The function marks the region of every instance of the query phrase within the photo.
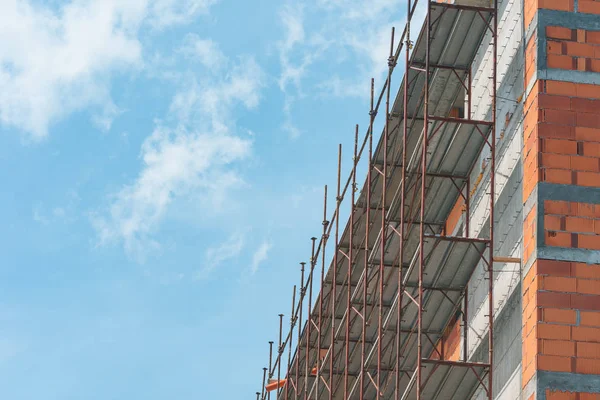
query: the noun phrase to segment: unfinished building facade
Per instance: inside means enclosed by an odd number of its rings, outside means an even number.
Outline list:
[[[328,204],[326,187],[321,238],[313,238],[310,262],[301,264],[298,290],[294,289],[291,316],[280,315],[279,341],[270,343],[268,366],[264,368],[258,399],[398,399],[600,399],[600,1],[594,0],[458,0],[446,2],[407,0],[405,12],[409,20],[398,41],[392,31],[387,79],[378,97],[371,82],[370,123],[362,139],[357,125],[350,177],[342,183],[340,173],[342,158],[340,145],[338,176],[334,205]],[[425,21],[418,37],[410,37],[415,10],[424,10]],[[377,117],[383,118],[381,136],[373,135]],[[356,170],[366,170],[366,180],[360,189]],[[400,88],[392,99],[392,81],[399,74]],[[341,214],[349,215],[343,228]]]

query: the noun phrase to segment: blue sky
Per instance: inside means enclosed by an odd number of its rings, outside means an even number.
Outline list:
[[[335,184],[337,142],[345,144],[344,173],[347,177],[355,123],[367,126],[370,77],[375,77],[378,91],[385,75],[390,29],[404,19],[405,3],[389,0],[360,1],[340,0],[270,1],[196,0],[4,0],[0,2],[0,175],[4,188],[0,200],[0,398],[15,400],[224,399],[255,398],[268,357],[268,340],[277,340],[278,313],[289,314],[292,286],[299,282],[299,261],[309,261],[311,236],[320,236],[323,184]]]

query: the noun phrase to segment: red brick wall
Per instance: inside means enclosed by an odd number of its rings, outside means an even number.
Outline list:
[[[591,265],[579,263],[538,259],[532,266],[524,280],[523,307],[523,387],[530,379],[536,370],[563,372],[573,372],[583,374],[600,374],[600,265]]]
[[[557,201],[550,201],[548,200],[544,202],[544,226],[545,244],[549,246],[578,248],[596,250],[600,250],[600,205],[584,203]]]
[[[523,197],[527,199],[538,182],[546,182],[562,184],[573,184],[581,186],[596,187],[600,185],[600,98],[600,85],[578,84],[567,82],[539,80],[525,101],[524,134],[524,174]]]
[[[547,64],[548,68],[594,72],[600,72],[600,32],[596,31],[588,31],[581,29],[571,29],[560,27],[553,27],[551,26],[546,28],[547,42]]]
[[[549,400],[600,400],[600,394],[577,392],[560,391],[546,390],[546,399]]]

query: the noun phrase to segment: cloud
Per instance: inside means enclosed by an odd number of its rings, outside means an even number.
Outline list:
[[[214,135],[210,133],[190,132],[183,128],[157,127],[150,137],[145,140],[142,146],[143,167],[135,182],[126,186],[113,197],[108,217],[95,217],[92,222],[98,231],[101,244],[116,240],[123,240],[126,250],[138,255],[148,241],[150,234],[155,232],[158,225],[174,198],[200,192],[207,198],[218,195],[243,181],[235,171],[226,168],[230,165],[247,157],[250,152],[251,142],[231,135]]]
[[[198,279],[206,279],[212,271],[221,265],[226,261],[236,258],[242,251],[245,245],[245,234],[241,232],[235,232],[224,242],[215,247],[208,248],[205,253],[205,264],[197,276]]]
[[[387,62],[389,54],[391,27],[396,26],[396,46],[404,27],[405,19],[395,19],[399,12],[405,14],[405,7],[398,9],[398,2],[394,0],[375,0],[367,2],[357,2],[353,0],[305,0],[299,3],[286,3],[281,7],[280,16],[284,38],[279,43],[281,74],[279,81],[281,89],[286,96],[284,111],[286,124],[291,120],[293,115],[291,109],[294,103],[302,98],[303,85],[310,84],[311,93],[317,93],[323,96],[348,97],[369,97],[369,80],[374,77],[377,85],[382,85],[388,69]],[[424,15],[422,7],[418,7],[412,24],[413,40],[415,40]],[[304,28],[307,20],[312,24],[310,31]],[[292,88],[298,90],[295,94]]]
[[[251,271],[253,275],[258,271],[259,265],[268,259],[268,254],[272,247],[272,244],[268,241],[263,241],[253,255],[251,266]]]
[[[0,2],[0,124],[25,132],[26,139],[39,140],[46,136],[50,125],[74,112],[91,107],[100,110],[93,119],[104,130],[109,129],[113,119],[118,115],[118,108],[111,102],[110,89],[110,78],[116,73],[140,67],[142,62],[142,44],[138,37],[141,26],[147,22],[155,26],[163,27],[185,22],[194,16],[207,12],[210,6],[216,2],[212,0],[73,0],[57,8],[45,7],[29,0],[8,0]]]
[[[210,7],[218,2],[218,0],[152,0],[150,3],[150,21],[155,28],[164,28],[172,25],[186,23],[190,21],[198,15],[204,14],[208,13]]]
[[[207,76],[200,74],[183,83],[181,88],[173,98],[166,121],[158,121],[155,129],[142,145],[140,156],[142,165],[139,175],[135,180],[110,197],[110,204],[106,212],[92,214],[92,222],[98,233],[100,244],[122,242],[127,252],[142,261],[148,249],[159,247],[159,243],[153,239],[170,206],[176,199],[193,195],[210,206],[214,213],[227,202],[227,195],[231,189],[244,185],[244,180],[239,170],[240,164],[252,154],[252,138],[239,136],[235,122],[237,112],[242,108],[250,109],[258,105],[263,79],[263,72],[252,58],[244,58],[235,63],[226,62],[221,71]]]
[[[217,45],[213,40],[200,38],[197,34],[189,34],[185,37],[183,46],[178,51],[191,60],[196,60],[206,67],[210,70],[215,70],[223,66],[226,61],[226,57],[220,50]]]

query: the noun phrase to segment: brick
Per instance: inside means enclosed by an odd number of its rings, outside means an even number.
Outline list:
[[[572,56],[552,54],[547,54],[547,64],[548,68],[568,70],[576,70],[576,65]]]
[[[600,265],[595,264],[577,263],[573,263],[572,267],[573,271],[573,275],[579,278],[600,279]],[[538,264],[538,270],[539,268],[539,262]]]
[[[594,46],[587,44],[583,43],[571,42],[566,43],[567,50],[567,54],[571,56],[584,57],[594,57]]]
[[[576,366],[574,372],[584,374],[600,374],[600,361],[593,359],[582,358],[578,358],[574,361]]]
[[[572,372],[572,362],[570,357],[553,356],[545,355],[538,355],[537,361],[538,363],[538,369],[541,370],[561,372]]]
[[[541,159],[541,165],[545,167],[555,168],[562,169],[571,169],[570,165],[571,157],[566,155],[555,154],[549,153],[543,153]]]
[[[600,328],[585,327],[575,326],[576,327],[571,327],[572,331],[572,337],[574,341],[581,342],[585,342],[600,343]]]
[[[600,311],[600,296],[596,295],[592,295],[572,294],[570,300],[571,307],[575,309],[589,311]]]
[[[579,1],[578,11],[581,13],[596,14],[600,14],[600,3],[599,3],[595,1],[581,1],[580,3]]]
[[[541,93],[538,97],[538,107],[545,109],[567,110],[571,109],[576,110],[572,108],[572,100],[576,99],[564,96],[558,96],[546,94]]]
[[[570,262],[550,260],[538,259],[536,264],[537,266],[537,273],[540,275],[565,276],[571,276],[571,264]]]
[[[577,398],[577,394],[573,392],[569,392],[557,391],[546,390],[546,400],[578,400]]]
[[[546,231],[545,234],[545,243],[547,246],[564,247],[571,247],[571,233],[562,232]]]
[[[546,81],[546,93],[551,94],[573,97],[577,96],[576,84],[570,82],[554,81]]]
[[[575,356],[576,352],[576,343],[571,341],[555,340],[542,340],[542,345],[541,350],[543,354],[549,355],[566,356],[566,357]]]
[[[546,29],[546,33],[547,37],[557,39],[562,39],[569,40],[572,38],[572,34],[571,29],[562,27],[557,27],[547,26]],[[599,35],[599,39],[600,41],[600,37]]]
[[[583,155],[585,156],[600,157],[600,143],[586,142],[587,143],[583,143]]]
[[[577,112],[576,115],[576,122],[578,127],[582,127],[595,128],[600,126],[600,114],[587,113]],[[600,141],[600,137],[596,136],[596,141]],[[569,124],[564,123],[567,125]]]
[[[600,98],[600,85],[586,84],[580,83],[575,84],[576,88],[576,96],[586,98]]]
[[[570,217],[566,217],[566,231],[572,232],[593,233],[594,227],[593,220],[589,218]]]
[[[577,140],[595,142],[600,142],[600,129],[589,127],[577,126],[575,129],[575,137]]]
[[[573,155],[577,154],[577,142],[573,141],[566,140],[550,139],[548,138],[543,140],[543,149],[544,153],[565,154]]]
[[[549,138],[570,140],[575,139],[575,129],[573,126],[567,125],[552,124],[544,122],[542,122],[537,125],[537,133],[540,138]]]
[[[592,218],[597,217],[595,213],[594,206],[593,204],[585,203],[571,203],[571,209],[575,209],[576,210],[576,214],[575,215],[582,217]]]
[[[600,394],[596,393],[587,393],[579,392],[578,395],[578,400],[600,400]]]
[[[573,170],[584,171],[589,171],[596,172],[600,171],[600,162],[599,158],[595,157],[571,156],[570,161],[570,166]]]
[[[552,183],[565,184],[572,184],[572,174],[570,170],[564,169],[546,168],[544,171],[544,181]]]
[[[535,358],[535,356],[540,352],[542,340],[538,340],[534,331],[523,338],[522,346],[523,356],[524,362],[527,363]]]
[[[565,201],[561,201],[545,200],[544,203],[544,213],[546,214],[565,215],[569,215],[571,208],[571,204]]]
[[[532,361],[527,364],[524,363],[523,367],[522,378],[522,386],[524,389],[534,375],[536,371],[536,362]]]
[[[587,43],[600,44],[600,31],[587,31],[586,38]]]
[[[589,294],[600,295],[600,282],[596,280],[578,279],[577,280],[577,292],[583,294]]]
[[[587,68],[587,70],[591,70],[593,72],[600,72],[600,60],[596,59],[590,59],[589,62],[589,68]],[[598,51],[597,49],[596,51]]]
[[[580,326],[600,327],[600,312],[586,311],[580,311]]]
[[[549,323],[571,324],[571,325],[576,323],[577,316],[575,310],[569,310],[549,308],[542,309],[543,321]],[[553,278],[556,279],[570,279],[568,278]],[[570,291],[575,291],[573,290],[567,290]]]
[[[600,100],[593,99],[579,98],[571,98],[571,110],[575,111],[584,112],[590,112],[592,113],[600,111]]]
[[[536,297],[537,301],[537,305],[541,307],[546,307],[559,308],[566,309],[571,308],[571,295],[567,293],[543,292],[538,292]],[[563,337],[558,337],[554,339],[563,339]]]
[[[576,342],[576,351],[577,357],[596,359],[600,359],[600,343]]]
[[[600,236],[594,234],[592,235],[578,234],[578,247],[583,249],[600,250]]]
[[[562,54],[563,49],[562,42],[556,41],[548,40],[547,45],[547,50],[548,54],[562,55],[563,53]]]
[[[594,187],[598,187],[600,183],[600,173],[593,172],[589,172],[579,171],[581,172],[577,172],[577,184],[581,186]]]
[[[561,221],[562,217],[558,216],[557,216],[548,215],[544,216],[544,226],[546,230],[550,230],[557,231],[561,230]]]
[[[577,282],[576,278],[562,277],[544,276],[543,278],[542,289],[544,290],[560,292],[577,292]]]
[[[574,7],[573,0],[538,0],[539,8],[550,9],[554,10],[567,11],[573,11]]]
[[[566,110],[547,109],[543,111],[543,121],[554,124],[567,125],[575,125],[575,118],[576,114],[574,111]]]
[[[537,325],[537,338],[541,339],[564,340],[571,340],[571,327],[567,325],[561,325],[541,323]]]

